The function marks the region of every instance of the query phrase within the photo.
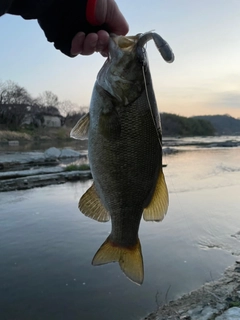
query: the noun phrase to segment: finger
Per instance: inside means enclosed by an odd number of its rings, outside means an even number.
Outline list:
[[[104,30],[99,30],[97,34],[98,35],[98,39],[96,47],[96,51],[101,53],[102,55],[106,56],[108,51],[109,38],[109,34]]]
[[[83,51],[83,46],[85,38],[85,34],[84,32],[80,32],[76,34],[72,41],[71,46],[71,53],[73,56],[76,55],[81,54]]]
[[[95,33],[89,33],[85,38],[83,45],[83,51],[80,53],[83,55],[90,55],[96,51],[97,43],[98,39],[98,35]]]
[[[129,28],[128,24],[126,20],[119,9],[115,1],[113,0],[99,0],[97,1],[96,10],[96,18],[98,22],[99,20],[99,24],[103,24],[103,23],[107,24],[111,33],[114,33],[118,35],[126,35],[128,32]]]
[[[129,29],[128,23],[120,11],[115,1],[111,0],[110,2],[109,0],[109,5],[112,4],[112,7],[108,10],[105,23],[107,24],[112,33],[114,33],[118,35],[125,35],[128,33]]]

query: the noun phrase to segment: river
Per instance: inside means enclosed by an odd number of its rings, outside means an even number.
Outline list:
[[[69,183],[22,191],[0,193],[0,320],[98,320],[128,320],[140,319],[156,309],[161,304],[199,287],[203,283],[219,278],[226,267],[232,264],[240,255],[240,147],[220,146],[227,141],[240,141],[239,137],[224,138],[211,138],[183,139],[166,139],[164,145],[176,148],[178,152],[165,155],[163,161],[167,166],[164,170],[170,197],[170,206],[165,219],[160,223],[155,223],[142,221],[139,234],[144,258],[145,278],[142,286],[135,285],[124,276],[117,264],[110,264],[94,268],[90,263],[96,251],[108,235],[111,228],[110,223],[99,223],[86,217],[79,212],[77,205],[80,197],[92,183],[92,181]]]

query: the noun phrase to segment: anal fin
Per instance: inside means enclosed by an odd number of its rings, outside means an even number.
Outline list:
[[[96,266],[113,262],[118,262],[121,269],[124,273],[129,279],[137,284],[142,284],[144,276],[143,258],[142,257],[141,246],[139,238],[135,246],[129,247],[122,247],[117,245],[111,241],[109,236],[99,249],[92,260],[92,265]]]
[[[167,213],[169,201],[168,192],[163,172],[161,170],[157,181],[154,193],[150,202],[148,206],[144,209],[143,213],[143,217],[145,221],[162,221],[166,213]]]
[[[110,216],[108,212],[102,203],[96,191],[94,184],[83,194],[83,195],[80,200],[79,203],[78,207],[80,210],[84,215],[89,217],[100,222],[106,222],[110,220]]]

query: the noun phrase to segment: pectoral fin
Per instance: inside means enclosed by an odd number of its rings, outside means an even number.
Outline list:
[[[90,116],[88,112],[87,114],[82,117],[77,123],[71,131],[70,133],[70,137],[80,140],[84,140],[88,138],[88,132],[90,121]]]
[[[167,212],[169,200],[168,196],[168,192],[163,172],[161,170],[158,178],[153,196],[148,206],[144,209],[143,213],[143,217],[145,221],[162,221],[164,217]]]
[[[106,222],[110,220],[110,216],[108,212],[103,205],[96,191],[94,184],[83,194],[83,195],[80,200],[78,206],[80,210],[84,215],[100,222]]]
[[[144,276],[143,260],[141,250],[141,246],[139,238],[135,246],[129,248],[125,247],[121,247],[111,242],[110,235],[99,249],[92,260],[92,265],[96,266],[113,262],[119,262],[120,268],[129,279],[138,284],[142,284]]]

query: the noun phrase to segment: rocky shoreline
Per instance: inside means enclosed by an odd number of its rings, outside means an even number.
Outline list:
[[[240,259],[232,266],[226,269],[222,278],[214,282],[207,283],[197,290],[183,296],[179,299],[172,301],[165,305],[159,307],[157,311],[149,315],[141,320],[215,320],[229,320],[240,319]]]
[[[84,179],[88,179],[92,177],[90,170],[85,170],[65,171],[64,166],[63,167],[64,161],[71,162],[82,159],[86,162],[86,155],[70,149],[63,149],[51,148],[43,152],[38,152],[8,153],[0,154],[0,192],[18,190],[30,189],[30,188],[46,186],[52,184],[60,184],[69,181],[76,181]]]
[[[86,170],[82,171],[77,171],[65,172],[53,173],[37,175],[32,175],[24,177],[17,178],[0,180],[0,192],[8,191],[21,190],[29,189],[37,187],[42,187],[53,184],[61,184],[70,181],[76,181],[88,179],[92,177],[90,170]],[[1,174],[0,178],[1,179]]]

